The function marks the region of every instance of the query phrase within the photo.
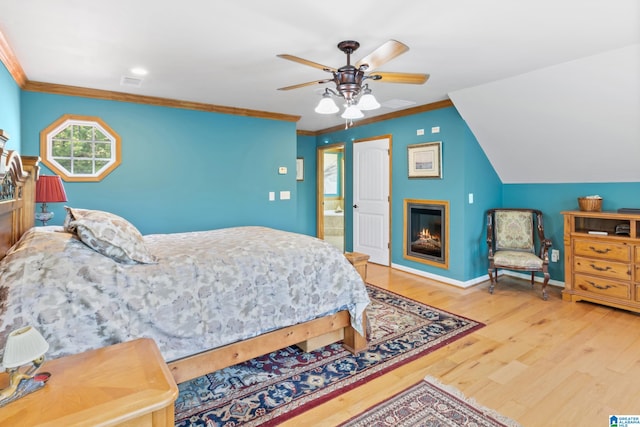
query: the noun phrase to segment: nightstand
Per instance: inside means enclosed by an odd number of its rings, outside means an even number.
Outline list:
[[[356,252],[348,252],[344,255],[349,261],[356,269],[364,281],[366,282],[367,267],[370,256],[368,255]]]
[[[178,388],[153,339],[143,338],[57,359],[46,361],[38,372],[51,372],[51,377],[43,388],[0,408],[0,426],[70,426],[174,427],[174,402],[178,395]],[[0,387],[6,386],[8,379],[6,374],[0,374]]]

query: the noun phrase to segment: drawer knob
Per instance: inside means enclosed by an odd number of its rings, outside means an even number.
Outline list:
[[[592,246],[588,247],[594,252],[595,252],[599,254],[607,254],[611,249],[609,248],[605,248],[607,249],[601,250],[597,249]]]

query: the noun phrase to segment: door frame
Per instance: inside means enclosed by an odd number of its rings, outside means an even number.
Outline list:
[[[393,242],[392,217],[393,205],[392,203],[393,197],[392,193],[393,185],[392,179],[393,175],[392,164],[393,166],[393,139],[392,134],[385,134],[381,135],[353,140],[353,144],[366,142],[384,139],[388,139],[388,149],[389,153],[388,170],[389,177],[388,178],[389,191],[388,202],[388,218],[389,222],[388,227],[388,258],[389,262],[388,266],[392,266],[392,248]],[[351,233],[351,240],[354,241],[354,236],[355,228],[352,226]],[[352,176],[354,176],[356,171],[352,169]],[[352,188],[352,194],[354,194],[354,188]],[[353,199],[351,203],[355,203]],[[352,181],[352,187],[354,184]]]
[[[343,142],[339,142],[335,143],[318,146],[316,152],[316,168],[317,172],[316,181],[316,208],[316,237],[324,240],[324,152],[338,149],[342,149],[343,155],[343,162],[346,167],[346,144]],[[340,184],[344,192],[345,177],[344,168]],[[346,242],[346,230],[345,223],[343,223],[343,246]],[[347,208],[343,205],[343,209]]]

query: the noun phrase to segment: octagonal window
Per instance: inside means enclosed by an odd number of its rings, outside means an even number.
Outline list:
[[[69,115],[64,115],[41,132],[40,138],[42,161],[53,171],[67,181],[100,181],[121,163],[120,146],[120,137],[103,121],[97,117]]]

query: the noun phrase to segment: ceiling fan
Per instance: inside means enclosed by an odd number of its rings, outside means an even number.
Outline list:
[[[336,90],[326,88],[322,99],[314,111],[323,114],[332,114],[340,111],[331,96],[341,96],[346,102],[346,108],[341,117],[347,119],[363,118],[362,110],[372,110],[380,107],[380,105],[372,94],[366,82],[368,80],[377,80],[388,83],[423,84],[428,80],[429,74],[388,72],[371,72],[398,56],[409,50],[408,46],[395,40],[389,40],[376,49],[371,53],[352,65],[351,60],[351,54],[361,46],[357,41],[347,40],[339,43],[337,47],[347,55],[347,64],[337,69],[304,59],[296,56],[285,54],[277,55],[278,57],[320,69],[332,74],[332,78],[322,79],[280,88],[277,90],[291,90],[317,84],[335,82]]]

